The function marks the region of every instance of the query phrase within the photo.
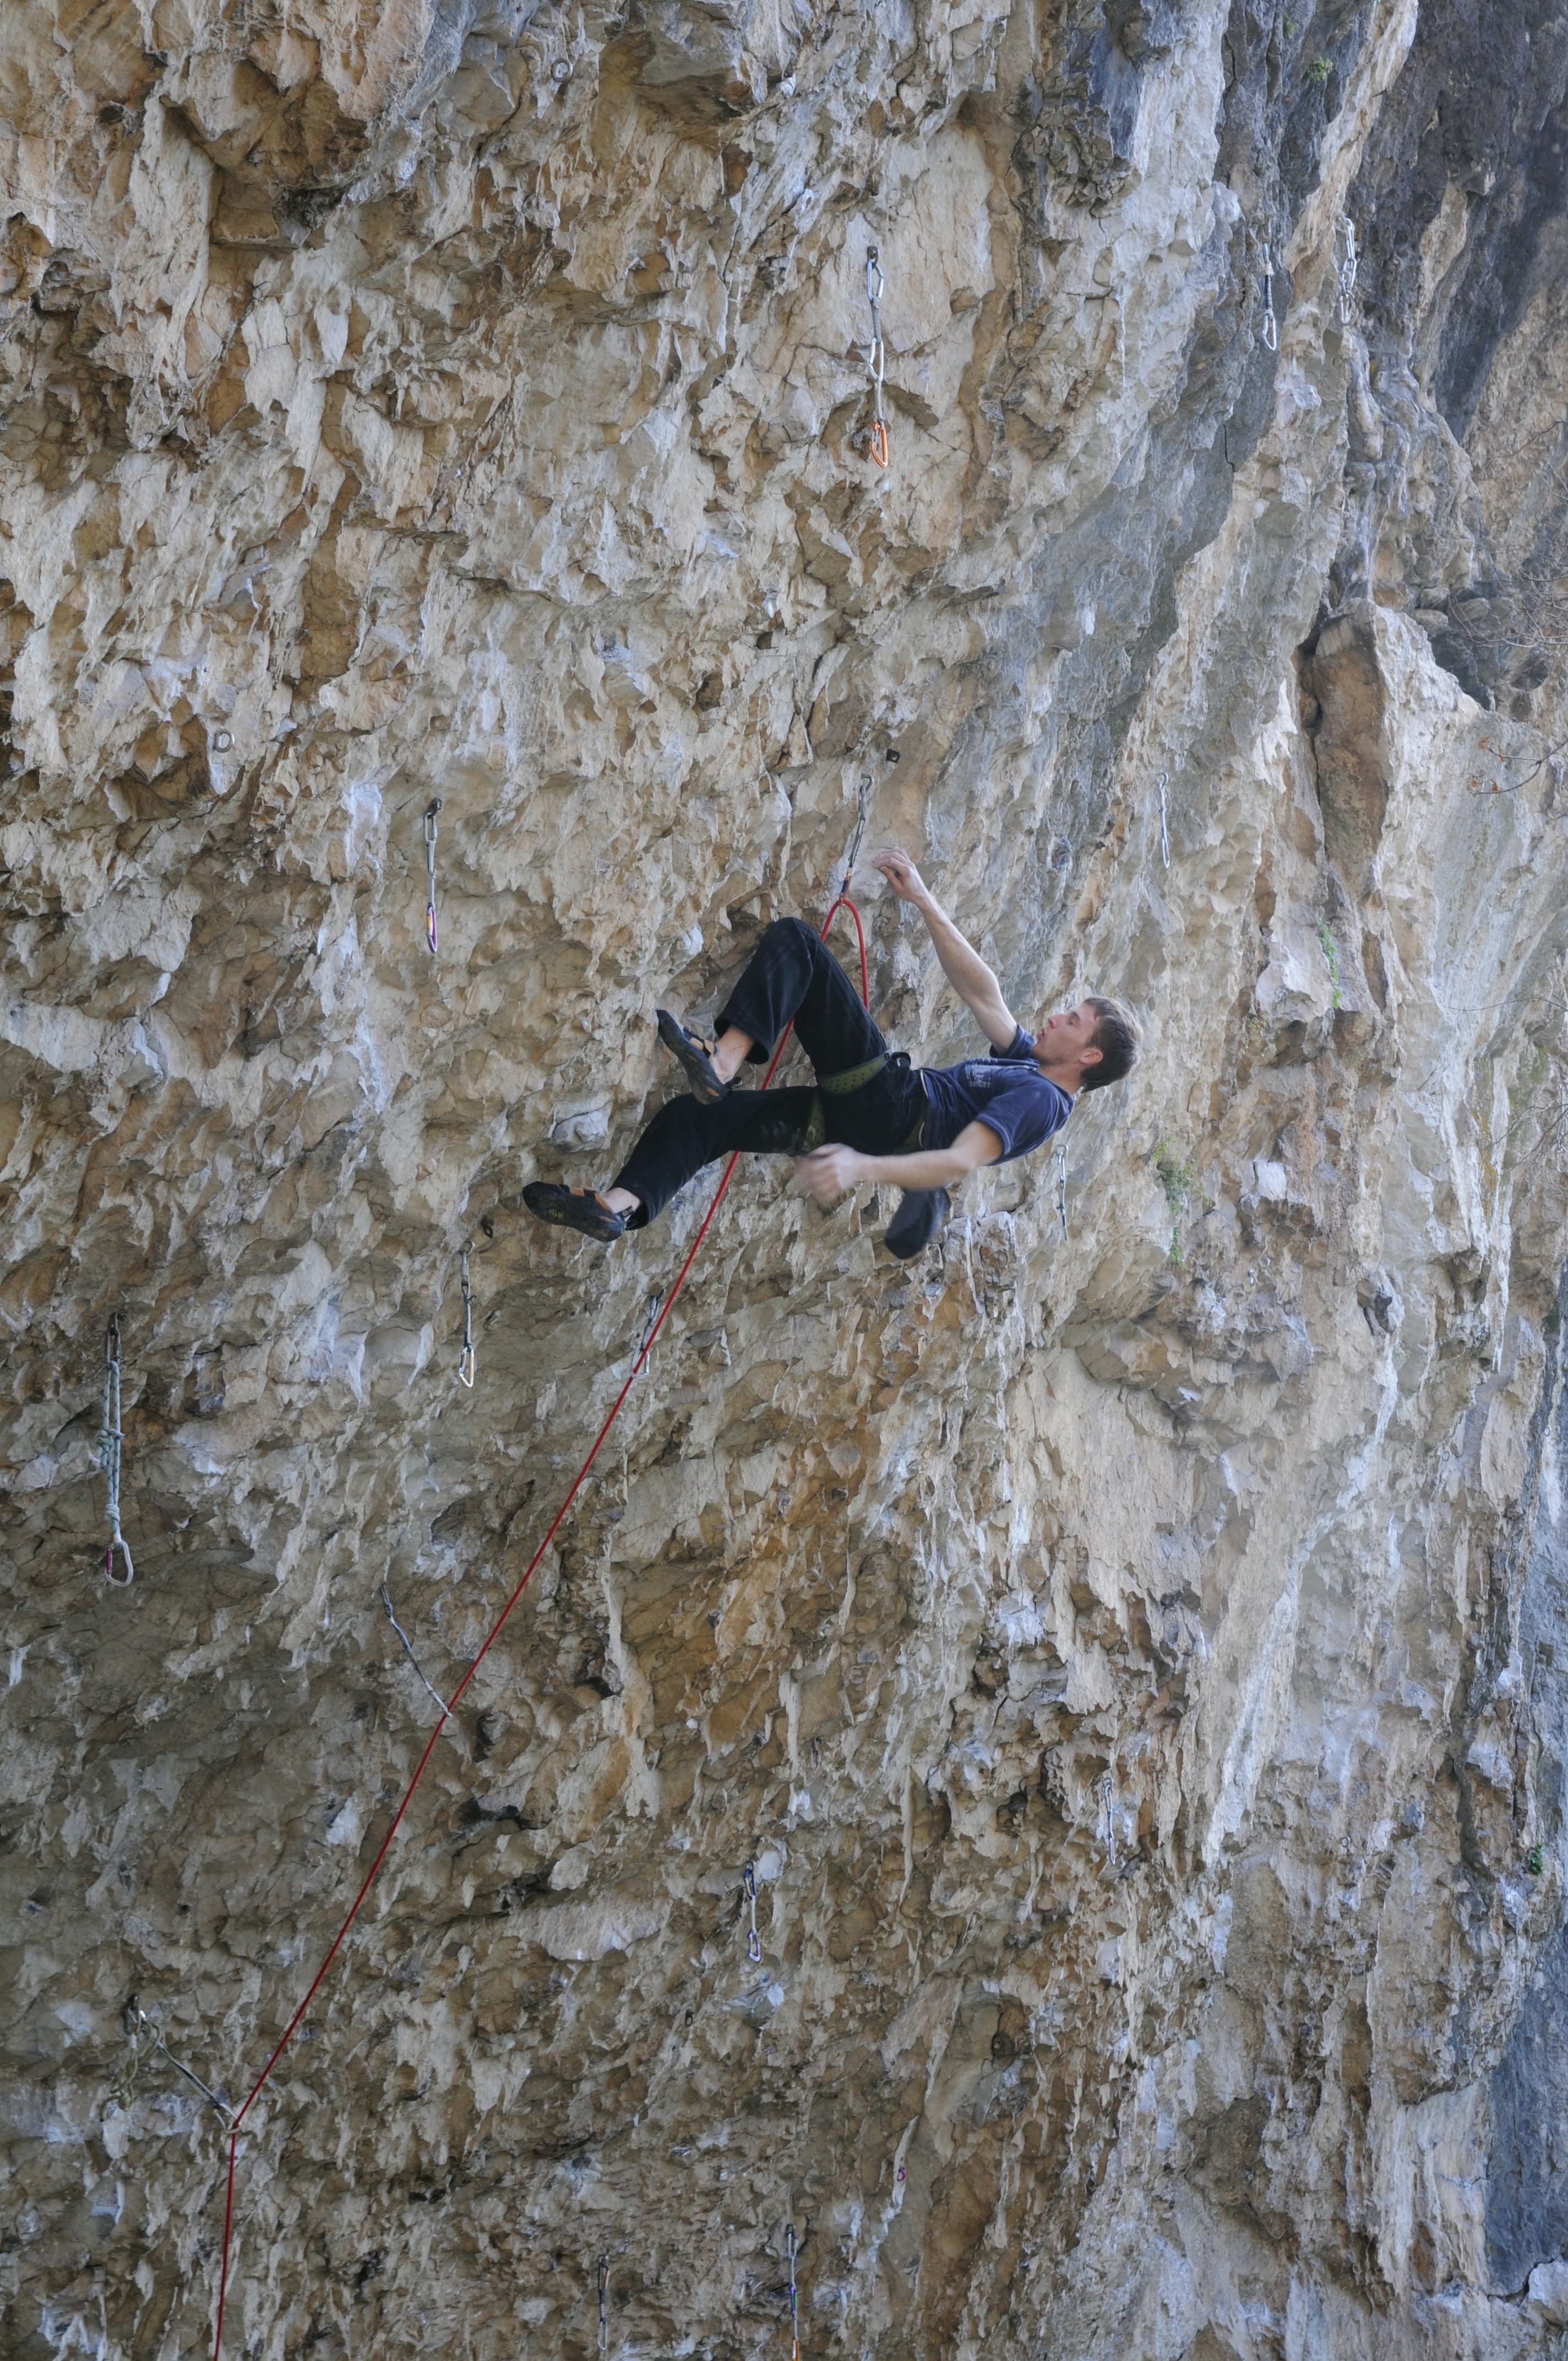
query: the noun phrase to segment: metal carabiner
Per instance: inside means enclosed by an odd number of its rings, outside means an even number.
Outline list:
[[[609,2257],[606,2254],[600,2256],[598,2272],[598,2350],[601,2356],[608,2353],[609,2338],[607,2302],[610,2267]]]
[[[748,1938],[748,1956],[752,1964],[761,1962],[762,1955],[761,1939],[756,1922],[756,1911],[758,1894],[754,1865],[748,1863],[743,1873],[743,1891],[750,1906],[750,1928]]]
[[[433,956],[438,949],[435,873],[435,851],[437,836],[437,816],[443,807],[442,799],[438,797],[432,800],[424,814],[423,828],[427,866],[427,882],[426,936],[429,950]]]
[[[1056,1202],[1062,1240],[1067,1241],[1069,1235],[1068,1215],[1066,1156],[1064,1148],[1058,1148],[1055,1159]]]
[[[1105,1839],[1109,1864],[1113,1869],[1116,1866],[1117,1859],[1114,1816],[1114,1781],[1108,1772],[1100,1782],[1100,1792],[1105,1816]]]
[[[470,1279],[470,1248],[466,1245],[460,1251],[460,1267],[464,1320],[463,1340],[459,1361],[459,1378],[469,1389],[474,1386],[477,1363],[473,1338],[472,1319],[473,1296]]]
[[[1271,249],[1266,246],[1265,250],[1264,288],[1265,308],[1261,332],[1261,339],[1266,348],[1272,352],[1277,350],[1278,341],[1277,324],[1273,303],[1272,282],[1274,272]]]

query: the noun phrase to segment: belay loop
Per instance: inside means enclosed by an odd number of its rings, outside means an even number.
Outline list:
[[[885,366],[885,348],[882,328],[880,304],[885,283],[880,263],[878,247],[869,248],[866,260],[867,299],[871,315],[872,336],[867,357],[873,403],[873,420],[869,437],[869,449],[873,461],[885,471],[890,466],[888,430],[884,416],[883,397]]]
[[[432,800],[423,817],[423,830],[426,853],[427,880],[426,936],[429,950],[433,956],[438,949],[435,873],[435,850],[437,835],[437,816],[443,807],[442,799],[438,797]]]
[[[476,1360],[472,1323],[473,1296],[470,1279],[470,1248],[466,1246],[460,1250],[461,1286],[464,1315],[463,1339],[459,1361],[459,1377],[464,1385],[472,1389],[475,1382]]]
[[[103,1420],[100,1440],[101,1459],[107,1483],[107,1520],[111,1534],[104,1559],[105,1576],[114,1587],[129,1587],[136,1577],[132,1555],[121,1531],[120,1499],[122,1430],[121,1409],[120,1323],[117,1312],[111,1317],[106,1333]],[[116,1548],[124,1561],[124,1576],[116,1576],[114,1570]]]
[[[743,1874],[743,1890],[750,1907],[750,1926],[748,1937],[748,1957],[752,1964],[760,1963],[762,1956],[762,1943],[757,1926],[757,1906],[758,1892],[754,1866],[748,1863]]]
[[[1274,269],[1271,249],[1266,246],[1264,252],[1264,314],[1261,330],[1261,339],[1266,348],[1272,352],[1278,349],[1278,334],[1272,291]]]

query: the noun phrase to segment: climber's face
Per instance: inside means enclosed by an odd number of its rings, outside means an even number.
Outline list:
[[[1043,1068],[1060,1068],[1076,1065],[1091,1066],[1100,1062],[1102,1053],[1092,1040],[1099,1022],[1099,1011],[1088,1000],[1070,1009],[1047,1016],[1041,1023],[1036,1036],[1035,1060]]]

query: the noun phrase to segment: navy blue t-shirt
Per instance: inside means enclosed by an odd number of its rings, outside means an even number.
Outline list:
[[[1020,1027],[1012,1044],[1005,1049],[993,1049],[989,1059],[969,1060],[951,1068],[920,1070],[929,1106],[922,1146],[934,1150],[948,1147],[970,1123],[978,1119],[997,1134],[1003,1143],[1002,1162],[1035,1150],[1064,1126],[1075,1101],[1042,1073],[1034,1060],[1035,1038]]]

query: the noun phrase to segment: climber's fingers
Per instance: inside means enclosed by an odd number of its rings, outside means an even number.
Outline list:
[[[908,900],[916,898],[925,890],[919,873],[910,857],[899,848],[889,848],[875,856],[874,864],[899,898]]]
[[[823,1207],[828,1207],[839,1197],[855,1187],[867,1159],[855,1150],[840,1145],[828,1145],[796,1159],[795,1183]]]

